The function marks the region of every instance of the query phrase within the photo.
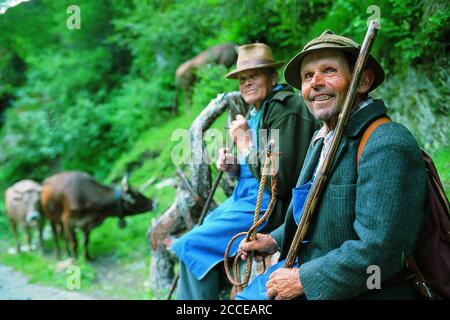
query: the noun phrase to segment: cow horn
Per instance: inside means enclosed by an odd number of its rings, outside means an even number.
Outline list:
[[[127,172],[122,179],[122,183],[121,181],[123,191],[126,192],[128,191],[130,187],[129,184],[129,175]]]
[[[156,179],[155,177],[151,177],[151,178],[144,183],[144,184],[139,187],[139,191],[142,193],[146,191],[153,183]]]

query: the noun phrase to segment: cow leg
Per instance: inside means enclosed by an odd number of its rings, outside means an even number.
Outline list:
[[[38,223],[38,227],[39,245],[40,249],[44,254],[43,237],[43,231],[45,224],[45,222],[43,221],[39,221]]]
[[[32,241],[31,228],[29,226],[25,226],[24,228],[26,233],[27,241],[30,253],[32,250]]]
[[[192,90],[193,89],[189,88],[185,90],[185,99],[187,107],[190,108],[192,104]]]
[[[65,232],[67,240],[66,244],[68,245],[66,246],[67,252],[69,257],[71,255],[70,252],[69,248],[71,243],[73,256],[76,260],[78,256],[78,243],[75,230],[75,226],[73,225],[72,224],[70,220],[67,220],[63,222]]]
[[[56,222],[52,221],[51,222],[51,226],[54,242],[56,256],[58,260],[61,258],[61,257],[58,240],[58,228]]]
[[[64,211],[62,214],[61,218],[62,228],[66,242],[66,250],[68,257],[72,257],[71,246],[74,247],[74,239],[72,229],[70,225],[70,221],[69,216],[70,218],[70,212]],[[74,254],[75,256],[75,251]]]
[[[11,220],[10,221],[11,228],[16,242],[16,247],[17,253],[20,253],[20,240],[19,235],[17,229],[17,223],[15,221]]]
[[[70,234],[72,245],[74,257],[76,260],[78,257],[78,243],[75,230],[75,227],[71,226],[70,226]]]
[[[89,253],[88,248],[89,240],[90,230],[86,229],[83,229],[84,239],[84,251],[86,260],[91,261],[92,259],[92,258]]]
[[[66,251],[68,257],[71,257],[71,252],[70,248],[71,244],[71,240],[70,236],[68,236],[67,232],[65,227],[61,227],[62,232],[60,233],[64,235]]]
[[[64,221],[63,219],[63,226],[64,232],[66,239],[66,249],[68,257],[72,256],[73,252],[73,256],[76,260],[77,256],[77,246],[78,246],[75,232],[74,227],[70,225],[70,221],[67,220],[69,219],[65,219]],[[72,246],[73,251],[71,253],[70,246]]]

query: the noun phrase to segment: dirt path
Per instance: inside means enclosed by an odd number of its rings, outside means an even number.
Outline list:
[[[80,294],[76,292],[63,290],[45,286],[32,284],[28,284],[28,277],[16,271],[9,267],[0,264],[0,300],[93,300],[94,298]]]

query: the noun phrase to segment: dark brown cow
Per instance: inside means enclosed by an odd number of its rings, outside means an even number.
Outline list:
[[[208,64],[220,64],[229,67],[235,63],[237,58],[237,47],[231,43],[225,43],[227,44],[222,44],[211,47],[185,62],[178,67],[176,71],[176,80],[177,84],[183,91],[189,103],[190,98],[190,90],[196,79],[195,73],[197,69]]]
[[[122,186],[117,188],[103,185],[95,181],[93,177],[86,173],[73,171],[60,173],[46,179],[42,186],[42,208],[45,216],[50,220],[55,243],[56,255],[60,257],[58,241],[58,234],[64,231],[67,252],[70,257],[70,244],[72,244],[73,254],[76,258],[78,245],[75,233],[75,228],[81,228],[84,234],[84,240],[85,258],[90,259],[88,249],[89,235],[91,230],[101,224],[106,218],[111,216],[119,218],[119,225],[122,229],[125,225],[124,217],[153,210],[153,201],[130,187],[126,178],[122,179]]]

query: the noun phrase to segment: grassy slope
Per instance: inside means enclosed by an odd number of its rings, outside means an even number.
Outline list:
[[[432,153],[431,155],[436,166],[440,177],[444,187],[447,197],[449,197],[450,193],[450,147],[447,147]]]
[[[146,191],[147,195],[157,199],[159,205],[156,211],[132,217],[127,219],[128,227],[122,230],[118,229],[117,220],[111,218],[92,232],[90,248],[91,252],[98,260],[93,263],[87,263],[81,258],[78,264],[81,268],[82,284],[82,291],[88,294],[101,290],[108,296],[129,299],[152,299],[152,294],[144,282],[148,278],[149,250],[146,235],[152,219],[162,213],[172,202],[175,192],[174,187],[166,187],[158,190],[155,186],[158,182],[170,177],[175,177],[175,169],[170,157],[172,149],[177,142],[171,140],[172,131],[179,128],[187,128],[200,110],[194,108],[188,112],[144,133],[129,152],[121,157],[113,166],[107,182],[115,181],[124,173],[128,163],[135,161],[141,161],[140,165],[132,172],[131,179],[132,184],[139,186],[152,177],[156,179],[152,186]],[[50,254],[43,256],[39,253],[25,253],[17,256],[6,254],[6,249],[14,245],[5,217],[2,213],[0,217],[0,262],[13,267],[31,276],[30,281],[52,285],[56,287],[65,288],[67,276],[64,272],[58,274],[54,269],[56,261]],[[450,146],[432,154],[448,195],[450,189]],[[113,277],[125,272],[139,280],[131,285],[127,285],[122,281],[112,281],[107,286],[97,280],[103,277],[101,273],[109,269],[113,270]],[[223,128],[225,121],[223,116],[213,127]],[[142,157],[150,151],[160,155],[154,158]],[[112,259],[115,265],[106,265]],[[51,242],[47,241],[47,247],[52,248]],[[3,212],[3,203],[0,202],[0,208]],[[223,199],[223,194],[218,197]]]
[[[155,185],[166,178],[175,177],[175,168],[171,159],[171,152],[177,141],[171,141],[172,132],[176,129],[183,128],[187,129],[201,108],[194,108],[156,128],[150,129],[142,135],[131,150],[120,158],[112,167],[111,173],[106,182],[117,181],[126,170],[127,164],[136,161],[141,163],[131,174],[130,181],[132,185],[139,186],[143,184],[150,178],[155,177],[155,181],[144,193],[158,201],[158,209],[152,212],[127,218],[127,228],[120,230],[117,225],[117,220],[112,218],[108,219],[91,233],[91,241],[89,246],[91,253],[97,260],[90,264],[80,257],[78,264],[81,268],[81,286],[84,293],[94,293],[101,289],[108,296],[129,299],[152,299],[152,294],[144,282],[148,278],[149,254],[149,248],[146,235],[152,219],[161,214],[172,202],[175,195],[175,189],[169,186],[158,190]],[[38,252],[11,255],[6,252],[7,248],[14,247],[14,241],[4,214],[0,214],[0,263],[12,266],[30,276],[30,282],[37,282],[61,288],[66,288],[67,275],[63,272],[56,272],[54,268],[57,261],[49,252],[44,256]],[[126,286],[120,281],[110,283],[106,285],[98,281],[106,267],[105,264],[112,259],[115,265],[109,268],[119,273],[126,271],[130,276],[134,276],[140,281],[132,286]],[[224,115],[214,126],[218,128],[223,127],[225,119]],[[49,251],[52,246],[52,241],[46,241],[45,245]],[[156,158],[149,157],[145,158],[145,154],[158,154]],[[3,213],[3,203],[0,202],[0,209]],[[77,236],[82,240],[81,234]],[[218,197],[223,198],[219,193]]]

